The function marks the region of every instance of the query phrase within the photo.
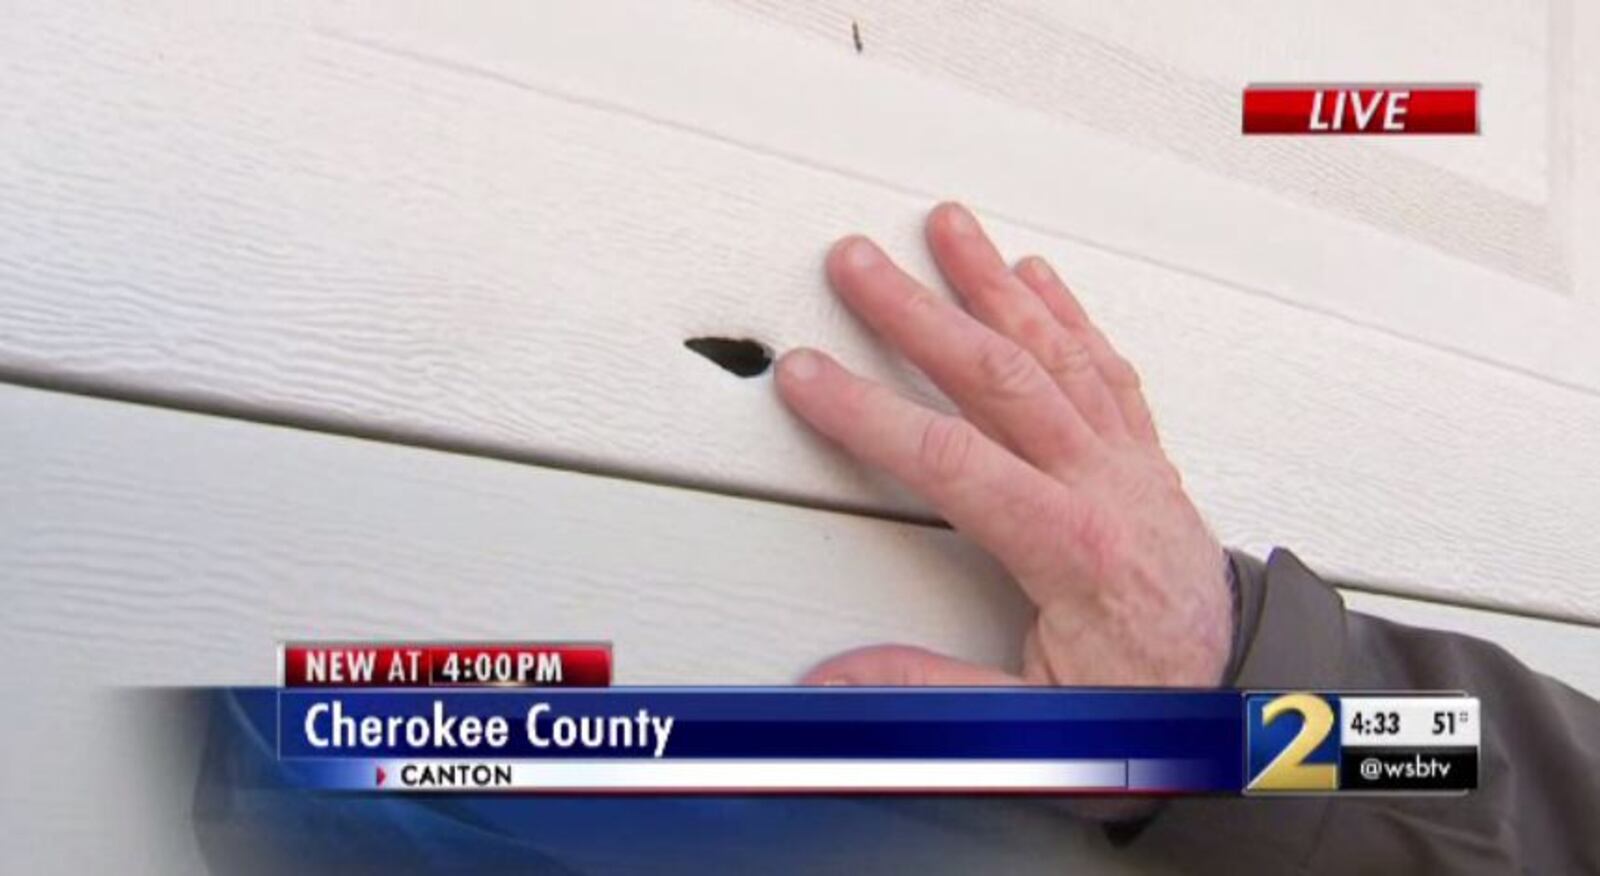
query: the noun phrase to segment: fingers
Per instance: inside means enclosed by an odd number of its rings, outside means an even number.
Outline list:
[[[797,350],[785,355],[778,365],[777,382],[781,397],[807,423],[867,465],[882,468],[930,502],[954,526],[982,545],[1025,584],[1047,560],[1054,538],[1040,535],[1066,531],[1072,498],[1056,481],[994,442],[964,419],[937,413],[913,403],[876,383],[860,378],[817,351]]]
[[[1031,257],[1019,262],[1016,274],[1038,297],[1059,323],[1081,340],[1100,378],[1114,399],[1128,433],[1137,440],[1154,444],[1158,439],[1152,416],[1142,392],[1139,376],[1130,363],[1116,352],[1102,332],[1093,324],[1077,299],[1043,259]]]
[[[1093,432],[1033,356],[1017,343],[985,327],[965,312],[926,289],[865,238],[851,236],[835,246],[827,261],[828,273],[841,298],[864,321],[934,381],[974,422],[1028,459],[1048,469],[1065,464],[1095,442]]]
[[[925,236],[935,259],[949,284],[960,294],[970,311],[983,323],[1028,350],[1095,432],[1108,437],[1119,437],[1127,432],[1116,401],[1098,370],[1083,336],[1056,318],[1036,293],[1013,273],[970,212],[958,204],[945,203],[929,213]]]
[[[973,664],[919,648],[907,646],[885,645],[857,649],[834,657],[813,668],[801,680],[801,684],[832,684],[862,686],[1015,686],[1027,684],[1023,679],[995,668]]]

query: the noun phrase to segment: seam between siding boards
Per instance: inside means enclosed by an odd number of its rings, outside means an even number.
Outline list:
[[[643,467],[599,466],[552,454],[515,451],[491,442],[444,438],[404,429],[367,427],[313,415],[296,415],[223,399],[189,399],[182,395],[58,375],[34,375],[0,367],[0,383],[114,402],[127,403],[181,413],[232,419],[266,426],[537,467],[652,486],[686,490],[715,496],[774,504],[936,529],[951,529],[945,521],[931,516],[897,514],[847,503],[832,503],[775,491],[741,488],[709,480],[670,476]],[[1589,629],[1600,629],[1600,622],[1502,604],[1487,600],[1449,599],[1430,594],[1421,594],[1376,582],[1353,582],[1342,578],[1333,582],[1339,589],[1446,607],[1474,610]]]

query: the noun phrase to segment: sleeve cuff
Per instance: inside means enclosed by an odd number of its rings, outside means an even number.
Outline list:
[[[1235,602],[1235,629],[1230,661],[1221,686],[1245,689],[1331,689],[1343,686],[1346,668],[1346,619],[1342,598],[1288,550],[1274,549],[1265,563],[1240,551],[1228,551]],[[1277,834],[1277,852],[1310,848],[1327,801],[1319,798],[1277,802],[1277,814],[1264,813],[1259,807],[1238,806],[1246,801],[1166,800],[1144,819],[1103,825],[1104,836],[1116,849],[1134,845],[1184,849],[1199,855],[1216,854],[1219,861],[1236,852],[1243,837]]]
[[[1237,586],[1238,608],[1233,657],[1225,684],[1237,688],[1282,688],[1305,689],[1341,687],[1345,674],[1346,617],[1342,598],[1288,550],[1274,549],[1264,563],[1240,551],[1228,551]]]

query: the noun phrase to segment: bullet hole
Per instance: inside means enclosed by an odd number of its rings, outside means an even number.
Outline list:
[[[858,22],[852,21],[852,34],[854,46],[857,53],[861,54],[864,48],[860,28]]]
[[[768,347],[754,340],[717,337],[698,337],[685,340],[684,346],[712,361],[724,369],[740,377],[754,377],[766,372],[772,363],[772,352]]]

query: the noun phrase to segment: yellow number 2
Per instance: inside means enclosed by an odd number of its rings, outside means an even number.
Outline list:
[[[1305,764],[1304,760],[1325,739],[1335,723],[1333,711],[1325,700],[1307,693],[1293,693],[1280,696],[1264,706],[1262,713],[1263,724],[1269,724],[1286,712],[1296,712],[1303,717],[1303,726],[1290,743],[1248,784],[1248,790],[1275,791],[1301,791],[1336,790],[1338,777],[1334,764]]]

